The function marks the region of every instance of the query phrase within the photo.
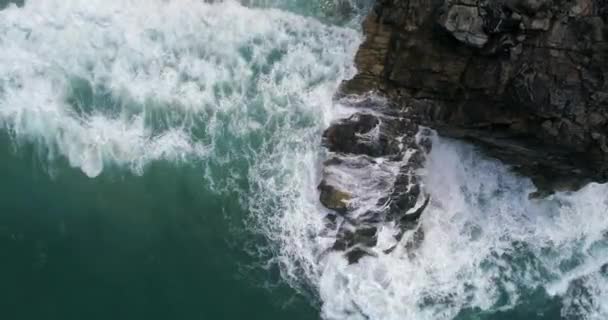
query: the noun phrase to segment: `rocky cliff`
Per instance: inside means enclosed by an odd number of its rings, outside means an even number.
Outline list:
[[[432,127],[442,135],[472,141],[492,156],[501,159],[520,173],[532,178],[539,190],[534,196],[543,196],[556,190],[577,189],[591,181],[608,182],[608,0],[378,0],[373,11],[364,22],[365,41],[355,56],[359,74],[343,84],[338,96],[356,101],[350,104],[359,111],[349,118],[334,123],[324,134],[324,144],[330,152],[330,159],[325,162],[322,180],[319,186],[321,203],[329,209],[328,228],[336,235],[333,250],[344,251],[352,264],[363,256],[392,251],[400,242],[408,251],[425,238],[418,221],[429,202],[422,180],[425,157],[431,148],[430,131],[421,129],[420,125]],[[381,227],[394,226],[395,247],[377,248],[377,236]],[[351,98],[365,96],[373,91],[383,99]]]
[[[373,11],[364,22],[364,31],[367,37],[355,59],[360,73],[342,86],[342,94],[360,94],[373,90],[386,97],[401,111],[418,118],[420,122],[436,129],[443,135],[471,140],[480,145],[491,155],[504,161],[532,179],[540,190],[575,189],[590,181],[605,182],[608,178],[608,47],[607,36],[608,0],[378,0]]]

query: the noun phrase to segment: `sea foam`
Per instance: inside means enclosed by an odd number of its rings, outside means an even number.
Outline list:
[[[363,36],[356,30],[322,24],[316,20],[273,9],[247,8],[232,0],[211,4],[196,0],[167,1],[157,0],[28,0],[24,8],[10,7],[0,12],[0,125],[18,145],[32,144],[44,151],[50,163],[61,158],[91,177],[98,176],[109,166],[123,167],[141,175],[151,161],[190,162],[209,161],[230,176],[246,175],[248,189],[243,201],[252,215],[250,228],[262,233],[269,240],[270,262],[279,265],[284,281],[319,298],[324,319],[452,319],[465,309],[497,311],[517,307],[527,292],[539,288],[563,300],[563,318],[604,319],[608,317],[606,306],[608,249],[607,186],[592,184],[577,192],[557,194],[546,199],[530,200],[527,195],[534,189],[529,180],[514,175],[501,163],[486,159],[470,146],[437,138],[427,164],[424,184],[433,198],[421,221],[426,238],[413,254],[399,248],[389,253],[366,258],[351,266],[340,253],[328,251],[335,235],[328,234],[316,188],[324,152],[320,145],[321,132],[332,122],[353,112],[346,102],[335,102],[332,98],[341,80],[354,75],[353,56]],[[392,246],[391,225],[385,225],[379,234],[379,247]],[[216,179],[218,175],[208,171],[206,184],[220,189],[232,186]],[[382,170],[377,175],[390,174],[390,170]]]
[[[218,141],[241,138],[245,140],[251,132],[285,126],[289,119],[322,107],[312,105],[307,98],[319,90],[330,96],[337,83],[350,68],[347,57],[358,42],[359,35],[352,30],[324,25],[312,18],[306,18],[275,9],[251,9],[231,0],[212,4],[197,0],[174,1],[146,0],[112,1],[92,0],[31,0],[22,8],[12,6],[0,12],[0,124],[19,143],[32,143],[47,152],[50,161],[62,157],[91,177],[98,176],[107,165],[128,168],[141,175],[146,164],[154,160],[193,161],[214,158]]]

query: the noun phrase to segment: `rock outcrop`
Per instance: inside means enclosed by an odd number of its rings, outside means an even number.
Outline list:
[[[348,95],[375,91],[389,99],[397,112],[405,112],[421,123],[437,129],[442,135],[470,140],[483,147],[490,154],[513,166],[517,171],[531,177],[540,190],[548,192],[559,189],[576,189],[590,181],[608,181],[608,0],[378,0],[373,11],[364,22],[364,30],[367,37],[356,56],[359,73],[355,78],[342,84],[341,94]],[[347,148],[373,156],[382,153],[390,154],[394,146],[387,142],[371,147],[349,143]],[[336,140],[331,144],[336,147],[344,142],[343,135],[351,134],[336,128]],[[356,132],[374,124],[365,122],[358,128],[350,128]]]
[[[324,164],[322,180],[318,187],[322,204],[333,212],[327,216],[328,230],[333,230],[336,239],[332,249],[345,252],[350,263],[354,263],[364,256],[375,254],[378,234],[380,226],[393,225],[395,242],[399,242],[406,231],[417,230],[418,220],[430,200],[421,182],[422,170],[426,155],[431,149],[430,130],[422,128],[414,121],[403,114],[394,112],[388,103],[367,99],[352,105],[359,110],[349,117],[333,124],[323,133],[323,142],[330,152],[330,157]],[[421,231],[417,231],[413,241],[421,241],[423,235]]]

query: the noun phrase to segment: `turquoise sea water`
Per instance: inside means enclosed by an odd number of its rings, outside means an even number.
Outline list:
[[[30,150],[21,150],[16,154],[12,152],[12,144],[3,136],[2,143],[0,226],[0,284],[0,312],[4,319],[240,319],[252,317],[262,319],[316,319],[318,314],[307,302],[285,286],[276,286],[278,275],[270,269],[266,275],[246,268],[256,262],[245,250],[256,239],[249,236],[241,223],[246,214],[239,204],[237,194],[217,195],[205,189],[202,176],[195,167],[177,167],[160,163],[149,167],[144,176],[107,173],[93,180],[63,165],[57,165],[55,175],[50,177],[48,171]],[[264,287],[266,280],[274,285],[271,291]]]
[[[318,306],[283,282],[277,265],[269,264],[268,241],[249,225],[252,217],[249,193],[258,192],[248,173],[277,153],[275,147],[297,148],[301,141],[279,141],[278,131],[299,130],[316,144],[321,123],[310,110],[282,110],[303,105],[300,90],[321,90],[329,98],[350,59],[345,47],[354,48],[358,40],[357,32],[322,24],[317,19],[347,24],[350,19],[337,19],[332,8],[306,1],[260,1],[249,5],[266,9],[248,9],[232,1],[227,5],[208,5],[201,1],[175,1],[170,6],[161,1],[96,1],[28,1],[25,8],[12,6],[0,12],[0,46],[4,52],[0,59],[1,135],[0,270],[0,319],[318,319]],[[334,34],[343,37],[339,48],[332,49]],[[289,11],[316,18],[300,18]],[[268,85],[286,87],[263,90]]]
[[[264,0],[212,3],[196,0],[31,0],[0,10],[0,319],[434,319],[538,319],[608,319],[608,187],[593,184],[578,192],[559,194],[544,200],[529,200],[530,182],[509,172],[505,166],[482,156],[469,146],[437,138],[424,175],[433,200],[421,222],[427,238],[414,256],[399,249],[390,254],[380,253],[350,267],[340,253],[326,253],[333,240],[325,225],[316,187],[325,153],[320,144],[321,132],[334,120],[353,112],[342,102],[332,100],[339,82],[354,75],[353,57],[362,38],[358,24],[371,5],[371,1],[352,1],[350,11],[337,1]],[[382,245],[389,237],[390,225],[378,236]]]

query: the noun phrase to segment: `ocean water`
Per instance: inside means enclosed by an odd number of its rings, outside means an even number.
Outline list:
[[[432,200],[421,222],[427,238],[413,255],[401,250],[362,259],[359,264],[349,266],[342,254],[327,252],[333,237],[327,233],[316,189],[325,152],[320,144],[321,132],[334,120],[353,112],[345,101],[332,100],[339,82],[354,75],[353,57],[363,37],[358,26],[372,2],[352,0],[348,11],[340,1],[266,0],[207,2],[198,0],[31,0],[0,2],[0,197],[0,319],[459,319],[608,319],[608,186],[592,184],[575,193],[561,193],[543,200],[529,200],[530,180],[513,175],[504,165],[480,155],[473,147],[437,137],[423,176]],[[387,240],[391,225],[380,231],[380,246]]]

